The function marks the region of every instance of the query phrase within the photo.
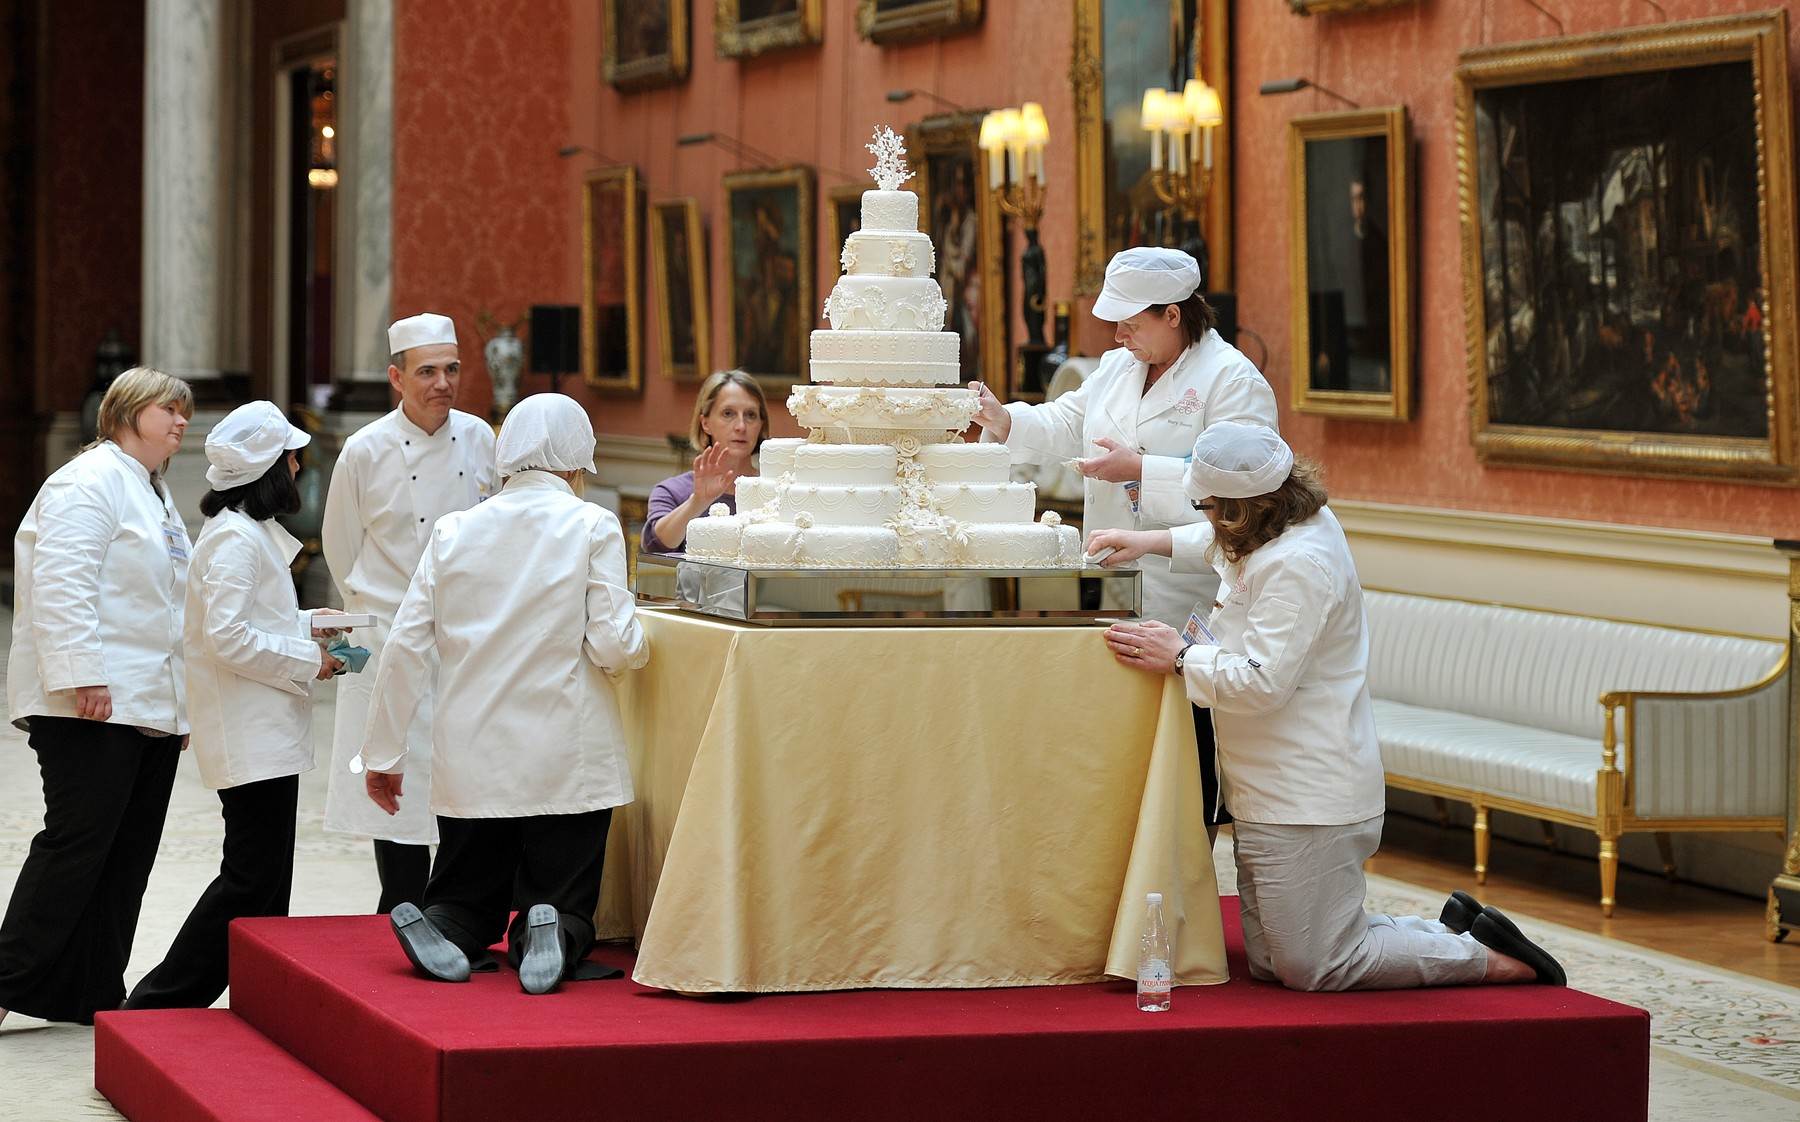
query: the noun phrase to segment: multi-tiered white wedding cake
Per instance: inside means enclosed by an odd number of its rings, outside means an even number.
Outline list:
[[[688,525],[687,557],[765,567],[805,568],[976,567],[1080,567],[1080,536],[1052,511],[1035,523],[1035,484],[1010,482],[1009,455],[1004,445],[963,443],[960,435],[978,411],[978,391],[959,385],[959,335],[943,330],[947,305],[934,276],[932,240],[918,229],[918,195],[898,189],[908,177],[901,138],[882,128],[868,147],[876,155],[876,188],[863,194],[861,230],[848,236],[842,251],[843,274],[824,304],[831,329],[812,332],[810,384],[796,387],[786,404],[809,438],[765,440],[761,452],[761,475],[737,481],[735,516],[722,503]]]

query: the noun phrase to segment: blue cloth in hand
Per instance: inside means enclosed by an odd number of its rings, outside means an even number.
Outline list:
[[[342,672],[357,673],[364,670],[371,653],[366,648],[350,645],[348,638],[343,634],[338,634],[328,641],[325,648],[326,652],[344,664]]]

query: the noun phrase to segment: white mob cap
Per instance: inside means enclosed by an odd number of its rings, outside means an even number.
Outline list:
[[[1192,256],[1179,250],[1154,247],[1135,247],[1123,250],[1112,258],[1106,270],[1103,288],[1093,307],[1093,314],[1104,321],[1117,322],[1143,311],[1152,304],[1179,303],[1194,294],[1201,282],[1198,263]]]
[[[259,400],[237,407],[214,425],[205,440],[205,451],[209,464],[205,478],[214,490],[227,490],[252,482],[259,478],[288,451],[306,446],[310,441],[310,435],[289,423],[282,410],[271,401]]]
[[[457,345],[457,339],[453,321],[447,316],[434,313],[423,313],[395,321],[388,329],[389,353],[397,355],[415,347],[439,344]]]
[[[1288,479],[1295,462],[1292,450],[1275,431],[1261,424],[1222,420],[1206,428],[1195,443],[1192,459],[1183,481],[1184,488],[1191,500],[1198,501],[1213,498],[1245,499],[1275,492]]]
[[[527,396],[509,411],[498,435],[496,454],[499,475],[509,476],[533,469],[557,472],[580,470],[595,473],[594,455],[596,440],[587,412],[575,400],[563,394],[546,392]]]

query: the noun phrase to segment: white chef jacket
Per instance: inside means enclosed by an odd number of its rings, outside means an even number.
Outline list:
[[[218,789],[307,772],[314,766],[311,730],[311,687],[321,666],[321,647],[311,638],[312,612],[299,610],[290,568],[302,545],[274,520],[256,520],[239,510],[225,509],[205,523],[194,547],[184,624],[192,750],[207,788]]]
[[[525,471],[508,478],[500,495],[474,509],[440,518],[392,628],[370,708],[363,759],[369,770],[405,773],[401,803],[428,797],[412,786],[417,760],[404,733],[423,698],[436,694],[430,805],[435,814],[461,819],[581,813],[628,803],[634,798],[623,726],[610,676],[646,665],[650,650],[627,585],[625,543],[617,516],[575,496],[566,482],[545,471]]]
[[[111,722],[167,735],[188,733],[182,648],[182,621],[190,542],[171,495],[139,462],[109,440],[80,454],[51,475],[39,491],[14,537],[16,589],[8,679],[9,716],[14,725],[26,730],[33,715],[76,717],[76,687],[106,685],[112,700]]]
[[[1223,800],[1234,818],[1253,823],[1285,825],[1348,825],[1385,812],[1385,779],[1367,683],[1369,645],[1360,584],[1343,530],[1327,507],[1233,564],[1216,557],[1220,604],[1208,625],[1219,645],[1196,645],[1187,652],[1183,674],[1191,702],[1212,709]],[[1216,565],[1207,556],[1214,534],[1205,521],[1173,531],[1173,569],[1179,573]]]
[[[399,815],[389,816],[368,799],[362,775],[349,772],[349,762],[360,750],[373,687],[388,629],[437,520],[446,513],[468,509],[498,490],[494,435],[487,422],[455,409],[435,434],[426,434],[397,408],[349,437],[332,472],[322,528],[323,553],[347,611],[375,614],[377,626],[355,631],[355,643],[372,651],[364,672],[337,677],[333,749],[325,818],[326,829],[421,845],[437,841],[436,822],[429,809],[430,753],[422,750],[410,784]],[[431,709],[421,706],[410,734],[410,746],[426,750],[431,742]]]
[[[1149,368],[1122,347],[1104,353],[1096,370],[1074,390],[1044,404],[1009,403],[1005,407],[1013,421],[1006,443],[1015,463],[1053,465],[1072,458],[1091,458],[1105,453],[1094,442],[1104,436],[1143,453],[1143,476],[1138,511],[1133,513],[1125,484],[1084,478],[1083,535],[1099,529],[1163,529],[1205,519],[1193,509],[1181,483],[1196,439],[1207,426],[1225,420],[1258,423],[1279,431],[1278,411],[1272,388],[1251,362],[1213,330],[1202,341],[1185,350],[1147,393],[1143,389]],[[1150,555],[1138,562],[1143,571],[1143,616],[1180,628],[1198,602],[1210,604],[1216,585],[1211,571],[1173,574],[1165,558]]]

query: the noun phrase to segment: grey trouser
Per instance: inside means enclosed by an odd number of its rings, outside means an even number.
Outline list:
[[[1274,825],[1237,821],[1234,840],[1244,937],[1251,976],[1303,991],[1408,988],[1481,982],[1486,971],[1487,950],[1470,936],[1455,934],[1431,919],[1366,914],[1363,909],[1366,886],[1362,865],[1379,847],[1383,815],[1342,826]]]

